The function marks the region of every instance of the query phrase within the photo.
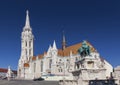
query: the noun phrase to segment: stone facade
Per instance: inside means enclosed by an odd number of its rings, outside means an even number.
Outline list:
[[[117,84],[120,85],[120,66],[116,66],[118,67],[114,68],[113,76],[115,79]]]
[[[101,57],[99,53],[95,51],[92,52],[90,49],[83,49],[85,50],[81,50],[80,53],[79,60],[75,62],[75,68],[77,68],[73,71],[72,72],[74,79],[72,81],[68,81],[66,80],[60,81],[60,85],[66,85],[71,84],[69,85],[74,85],[73,83],[75,83],[75,85],[85,85],[89,85],[89,81],[92,80],[106,80],[111,78],[111,73],[113,72],[113,68],[112,67],[107,61],[102,58]],[[88,43],[87,42],[83,42],[81,47],[83,46],[87,48],[88,47],[90,46],[86,44]],[[75,82],[76,79],[76,84]],[[88,54],[87,52],[88,50]],[[82,53],[83,52],[85,53]]]
[[[27,79],[32,79],[40,77],[43,77],[50,80],[52,79],[55,80],[67,79],[68,80],[74,80],[74,84],[77,80],[81,81],[81,79],[88,81],[88,80],[97,78],[100,79],[105,78],[110,75],[110,72],[112,72],[112,67],[108,62],[101,58],[101,57],[94,47],[87,41],[84,41],[84,44],[87,44],[89,50],[86,51],[88,55],[85,57],[84,57],[78,52],[82,50],[83,49],[79,49],[83,46],[83,43],[80,42],[80,43],[69,46],[66,46],[66,42],[65,37],[63,34],[62,47],[63,48],[59,49],[57,48],[55,40],[54,41],[52,47],[51,44],[48,48],[47,52],[45,52],[42,54],[35,56],[33,56],[33,39],[32,28],[31,30],[28,13],[27,11],[26,19],[26,23],[22,33],[21,40],[21,55],[18,64],[18,78]],[[86,55],[87,54],[81,53],[84,55]]]
[[[88,85],[88,81],[91,80],[97,80],[95,79],[99,80],[103,80],[104,78],[104,81],[107,77],[110,78],[110,73],[111,73],[113,69],[112,70],[112,66],[109,65],[108,67],[106,63],[108,62],[104,61],[106,60],[102,61],[99,55],[97,54],[99,53],[94,53],[92,54],[91,52],[91,56],[87,56],[79,61],[77,62],[80,62],[79,66],[80,64],[79,68],[72,72],[73,76],[74,76],[74,80],[78,80],[78,84],[84,85]],[[106,68],[107,67],[109,68]]]

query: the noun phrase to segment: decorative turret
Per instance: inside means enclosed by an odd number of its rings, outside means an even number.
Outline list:
[[[50,53],[52,49],[52,46],[50,44],[49,47],[47,51],[47,55],[50,56]]]
[[[57,50],[56,43],[54,39],[53,45],[53,49]]]

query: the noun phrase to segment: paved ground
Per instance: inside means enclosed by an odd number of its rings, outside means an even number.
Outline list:
[[[59,85],[57,81],[34,81],[20,80],[13,80],[9,81],[5,80],[0,80],[0,85]]]

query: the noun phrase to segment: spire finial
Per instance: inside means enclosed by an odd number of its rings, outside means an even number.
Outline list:
[[[65,37],[64,30],[63,33],[63,42],[66,42]]]
[[[30,24],[29,15],[29,11],[27,9],[26,13],[26,17],[25,28],[24,26],[25,29],[28,28],[26,29],[30,28]]]
[[[66,47],[66,42],[64,32],[63,30],[63,35],[62,46],[63,51]]]
[[[8,66],[8,69],[10,69],[10,66]]]
[[[27,9],[26,14],[29,15],[29,11]]]

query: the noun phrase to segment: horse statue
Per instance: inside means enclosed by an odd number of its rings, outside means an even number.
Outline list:
[[[90,46],[86,44],[88,43],[85,41],[84,42],[83,40],[82,45],[78,50],[79,54],[83,57],[90,55]]]

